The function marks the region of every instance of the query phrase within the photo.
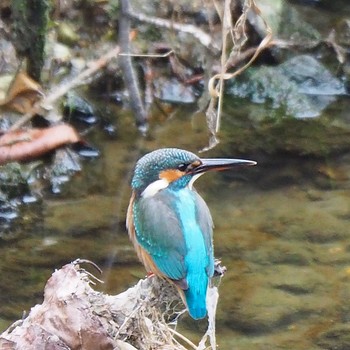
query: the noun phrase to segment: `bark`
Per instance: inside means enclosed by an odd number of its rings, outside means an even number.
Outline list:
[[[0,349],[38,350],[43,349],[57,350],[78,349],[88,350],[137,349],[166,349],[170,350],[185,349],[174,338],[175,331],[169,327],[166,321],[168,316],[173,320],[179,314],[183,312],[183,305],[179,299],[176,290],[168,283],[154,276],[140,281],[135,286],[116,296],[107,295],[93,290],[90,285],[94,280],[91,274],[82,269],[76,261],[66,265],[52,274],[45,287],[43,303],[32,308],[27,318],[16,322],[0,335]],[[174,304],[182,309],[178,314],[174,308]]]
[[[123,71],[123,76],[126,87],[129,93],[130,106],[134,114],[136,124],[144,134],[148,129],[146,112],[144,108],[135,72],[133,68],[130,53],[130,41],[129,37],[130,29],[130,19],[129,17],[130,5],[128,0],[120,0],[120,8],[119,27],[118,36],[119,44],[122,54],[119,58],[120,65]]]

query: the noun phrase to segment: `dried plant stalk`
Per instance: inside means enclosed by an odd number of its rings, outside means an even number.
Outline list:
[[[250,66],[261,52],[263,50],[270,45],[272,38],[272,30],[262,16],[260,10],[254,0],[245,0],[242,13],[234,26],[231,20],[231,0],[225,0],[223,15],[221,16],[222,22],[222,43],[221,66],[221,72],[215,75],[209,80],[208,87],[211,100],[206,112],[208,126],[210,134],[209,146],[202,150],[207,150],[211,149],[217,145],[219,141],[217,135],[220,129],[220,123],[223,103],[224,85],[224,81],[231,79],[240,74]],[[247,39],[246,28],[246,24],[249,11],[252,11],[263,20],[265,27],[266,35],[257,48],[249,61],[242,67],[232,73],[227,73],[227,69],[234,56],[237,56]],[[226,54],[228,43],[228,37],[231,37],[233,47],[228,59]]]

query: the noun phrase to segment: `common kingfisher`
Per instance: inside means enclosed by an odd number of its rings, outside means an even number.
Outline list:
[[[254,161],[239,159],[202,159],[191,152],[175,148],[165,148],[151,152],[140,158],[136,164],[131,184],[132,192],[127,214],[127,227],[130,238],[133,243],[138,256],[148,272],[162,277],[175,283],[186,305],[190,315],[195,319],[200,319],[205,317],[207,313],[206,304],[206,296],[209,282],[214,273],[213,228],[213,221],[208,207],[202,198],[193,187],[194,181],[205,172],[212,170],[224,170],[239,166],[256,165]]]

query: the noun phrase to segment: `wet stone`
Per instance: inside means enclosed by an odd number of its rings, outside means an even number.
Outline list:
[[[51,183],[51,191],[56,194],[60,193],[62,185],[70,180],[70,177],[77,172],[81,170],[80,160],[78,155],[69,148],[62,148],[55,151],[52,162],[49,166],[45,168],[45,177],[49,179]]]
[[[188,86],[182,83],[178,80],[174,78],[168,79],[164,78],[160,78],[154,82],[155,88],[156,89],[155,96],[157,98],[164,102],[185,104],[194,103],[197,99],[197,97],[192,86]]]
[[[275,218],[276,225],[269,228],[268,229],[274,230],[270,232],[278,237],[283,237],[283,239],[289,239],[322,244],[334,242],[346,238],[347,234],[346,226],[342,220],[340,220],[326,210],[316,208],[320,206],[316,201],[313,205],[306,206],[302,209],[295,208],[293,217],[288,217],[282,212],[278,215]]]
[[[85,99],[81,97],[77,94],[73,92],[68,92],[66,98],[66,99],[63,105],[64,109],[65,117],[71,122],[78,121],[84,123],[88,125],[92,125],[97,123],[98,119],[91,104]]]
[[[279,66],[279,69],[298,86],[298,92],[309,95],[322,95],[333,96],[346,94],[346,91],[343,82],[334,76],[330,71],[314,58],[309,55],[301,55],[292,58]]]
[[[324,108],[336,100],[334,96],[345,95],[346,91],[343,83],[333,75],[324,66],[311,56],[305,55],[301,55],[288,60],[282,64],[276,67],[263,67],[251,69],[243,75],[236,78],[233,82],[227,93],[238,98],[249,98],[253,103],[260,104],[266,104],[271,108],[276,110],[281,108],[285,110],[285,114],[297,118],[311,118],[319,116]],[[261,114],[260,118],[266,118],[268,115]]]

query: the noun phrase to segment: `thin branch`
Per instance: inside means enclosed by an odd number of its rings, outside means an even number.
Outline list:
[[[193,349],[197,349],[197,346],[187,338],[183,335],[178,332],[170,327],[169,327],[165,330],[169,331],[185,342],[193,348]]]
[[[230,20],[231,16],[230,6],[231,0],[225,0],[224,12],[222,16],[222,34],[223,40],[221,62],[221,70],[219,74],[215,74],[209,81],[208,86],[209,93],[211,97],[210,103],[206,112],[208,126],[210,133],[209,145],[201,151],[212,149],[218,143],[217,134],[219,132],[223,99],[224,80],[228,80],[234,78],[248,68],[262,51],[271,44],[272,38],[272,30],[262,16],[260,10],[255,3],[255,0],[245,0],[245,3],[242,14],[233,28]],[[262,19],[265,27],[266,35],[254,52],[254,53],[250,60],[242,67],[232,73],[226,73],[229,63],[233,58],[233,53],[237,53],[245,42],[246,40],[245,26],[248,11],[252,11]],[[233,44],[233,48],[230,56],[228,60],[226,60],[226,40],[229,31],[231,33]]]
[[[146,58],[165,58],[169,56],[175,51],[172,50],[170,50],[164,54],[141,54],[123,53],[119,53],[119,56],[125,56],[136,57],[141,58],[139,57]]]
[[[222,41],[221,64],[221,69],[218,87],[218,101],[217,114],[215,130],[216,134],[220,128],[220,122],[221,118],[220,117],[222,110],[223,103],[224,83],[225,66],[227,59],[226,55],[227,43],[227,39],[228,33],[232,32],[232,20],[230,8],[231,0],[225,0],[224,6],[224,10],[222,24]]]
[[[76,77],[69,81],[57,86],[51,87],[51,92],[45,97],[36,103],[34,105],[29,112],[22,116],[9,130],[16,130],[25,124],[36,114],[45,114],[45,112],[51,109],[54,102],[64,95],[70,90],[79,86],[85,84],[86,80],[96,73],[98,71],[108,64],[111,59],[116,58],[120,50],[118,46],[117,46],[98,59],[94,61],[87,64],[88,68],[79,73]]]
[[[228,80],[233,78],[241,73],[249,67],[254,61],[261,52],[269,46],[272,40],[272,31],[271,29],[264,19],[263,19],[266,30],[266,35],[260,43],[251,59],[242,67],[236,71],[232,73],[223,73],[225,74],[220,73],[215,75],[210,79],[209,84],[209,92],[211,96],[217,98],[219,97],[219,93],[217,89],[214,85],[216,81],[221,79]],[[251,8],[255,11],[257,15],[261,16],[261,10],[256,5],[254,0],[252,0],[251,4]]]
[[[144,14],[135,12],[131,8],[128,13],[130,17],[146,23],[152,24],[156,26],[166,28],[170,30],[175,30],[175,31],[187,33],[195,37],[202,45],[206,47],[215,54],[217,54],[220,52],[220,48],[218,44],[214,41],[212,37],[205,32],[193,25],[187,24],[183,24],[156,17],[148,16]]]

